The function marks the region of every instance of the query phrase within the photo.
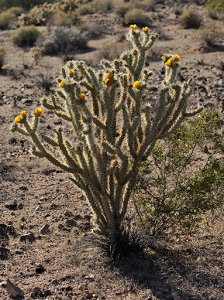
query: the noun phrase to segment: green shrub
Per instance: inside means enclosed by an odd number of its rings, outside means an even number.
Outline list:
[[[23,13],[23,9],[20,7],[12,7],[7,10],[6,10],[1,13],[0,14],[0,29],[6,29],[10,26],[11,22],[15,20],[17,16],[21,15]]]
[[[128,3],[126,3],[122,5],[117,7],[115,11],[116,13],[117,14],[121,17],[123,18],[127,12],[131,9],[131,5]]]
[[[92,14],[95,13],[94,7],[93,9],[91,2],[90,4],[84,4],[80,6],[79,7],[77,10],[80,15]]]
[[[67,26],[67,27],[75,25],[80,25],[81,23],[81,21],[79,17],[78,18],[78,14],[75,10],[75,12],[72,11],[66,12],[58,10],[55,10],[52,14],[48,22],[47,23],[47,27],[56,26]]]
[[[14,33],[12,37],[13,43],[17,45],[18,46],[33,46],[37,39],[40,35],[40,33],[35,26],[25,26],[17,29],[15,33]]]
[[[217,24],[216,22],[211,22],[201,27],[199,31],[199,39],[201,40],[202,44],[202,46],[206,46],[211,47],[215,46],[217,44],[222,42],[224,37],[224,34],[221,28]]]
[[[186,11],[188,12],[184,12],[180,17],[180,21],[184,29],[192,29],[190,28],[198,29],[200,27],[201,23],[201,17],[196,12],[192,11]]]
[[[129,11],[125,14],[124,19],[125,24],[129,25],[132,24],[137,24],[139,26],[143,26],[147,25],[151,23],[151,19],[149,15],[142,10],[141,9],[133,8],[129,10],[127,10]]]
[[[196,229],[198,222],[205,221],[207,213],[223,207],[224,201],[223,195],[224,185],[224,132],[220,132],[222,125],[222,120],[219,112],[215,110],[206,110],[188,123],[182,124],[173,135],[168,138],[158,142],[152,153],[151,158],[146,162],[142,163],[138,183],[136,187],[134,199],[141,220],[141,224],[147,227],[150,233],[154,235],[166,232],[177,232],[182,233],[186,231],[190,232]]]
[[[209,9],[216,10],[214,11],[220,12],[224,12],[224,0],[207,0],[206,3],[206,8]]]
[[[13,6],[21,7],[27,10],[29,10],[35,6],[38,5],[44,4],[45,2],[52,3],[56,2],[56,0],[0,0],[0,11],[6,9],[7,9]]]
[[[62,53],[66,55],[70,52],[75,50],[76,49],[81,49],[86,48],[87,42],[88,41],[87,34],[86,32],[82,32],[74,28],[62,27],[56,27],[56,26],[51,28],[51,32],[48,38],[43,42],[44,52],[46,54],[53,54]]]
[[[15,14],[11,13],[13,12],[7,11],[3,11],[5,12],[0,13],[0,29],[7,29],[12,21],[15,19]]]
[[[1,69],[4,63],[4,57],[6,53],[5,48],[2,46],[0,46],[0,69]]]
[[[113,0],[93,0],[91,3],[92,9],[93,7],[94,12],[98,12],[105,13],[109,11],[113,8],[112,1]]]

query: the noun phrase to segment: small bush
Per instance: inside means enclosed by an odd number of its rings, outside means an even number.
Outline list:
[[[218,111],[214,110],[206,110],[200,115],[196,117],[189,123],[182,124],[172,136],[167,139],[157,142],[152,154],[151,159],[141,165],[139,178],[135,193],[135,203],[141,219],[142,224],[147,227],[150,233],[154,235],[166,232],[177,232],[181,233],[194,231],[199,223],[206,221],[206,214],[212,211],[214,214],[216,209],[222,209],[224,202],[223,196],[224,182],[224,134],[220,131],[222,127],[222,120]]]
[[[4,57],[6,53],[5,48],[2,46],[0,46],[0,69],[1,69],[4,63]]]
[[[92,14],[96,12],[95,11],[91,4],[91,3],[89,4],[84,4],[80,6],[79,7],[77,10],[80,15]]]
[[[10,8],[6,11],[8,11],[14,14],[16,17],[20,15],[24,12],[24,9],[21,7],[14,7],[14,6]]]
[[[198,29],[201,25],[201,18],[196,12],[192,11],[186,11],[188,12],[184,12],[180,17],[180,21],[184,29],[189,29],[193,28],[194,29]]]
[[[0,13],[0,29],[7,29],[12,21],[15,19],[15,14],[9,11],[5,11],[5,12]]]
[[[113,60],[119,57],[121,53],[128,49],[128,45],[126,43],[122,42],[117,42],[112,45],[111,44],[109,41],[105,43],[104,43],[101,48],[100,52],[97,54],[96,61],[99,62],[103,59],[112,60]]]
[[[126,3],[122,5],[117,7],[115,12],[121,17],[123,18],[126,14],[131,8],[130,4],[128,3]]]
[[[26,26],[18,28],[12,37],[13,43],[17,45],[18,46],[33,46],[37,39],[40,35],[40,32],[33,26]]]
[[[151,23],[151,19],[148,14],[143,11],[143,10],[135,8],[129,10],[127,10],[129,11],[125,14],[124,19],[125,24],[129,25],[132,24],[137,24],[139,26],[145,26]]]
[[[213,47],[214,46],[222,41],[224,37],[224,34],[220,27],[215,22],[211,22],[200,28],[199,33],[199,37],[201,41],[203,46]]]
[[[224,0],[207,0],[206,3],[206,8],[210,10],[211,9],[216,11],[217,12],[224,12]]]
[[[51,16],[49,21],[47,23],[47,27],[54,26],[66,26],[68,27],[76,25],[80,25],[81,21],[79,17],[78,16],[77,12],[66,12],[58,10],[55,10]]]
[[[91,3],[92,9],[93,7],[94,12],[98,12],[105,13],[109,11],[113,8],[112,1],[113,0],[93,0]]]
[[[76,49],[81,49],[86,48],[87,40],[88,42],[87,34],[86,32],[82,32],[74,28],[60,27],[52,27],[51,32],[48,38],[43,42],[44,52],[46,54],[53,54],[62,53],[65,55],[70,52],[75,50]]]

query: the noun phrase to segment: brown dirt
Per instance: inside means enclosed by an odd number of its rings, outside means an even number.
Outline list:
[[[210,232],[202,231],[196,237],[187,237],[184,244],[177,241],[167,243],[161,236],[160,242],[162,246],[155,249],[147,249],[144,256],[128,257],[119,263],[111,263],[107,256],[98,245],[96,238],[91,232],[91,220],[92,214],[82,193],[71,184],[66,174],[48,163],[32,156],[29,151],[30,142],[24,137],[10,132],[10,126],[15,115],[22,109],[33,110],[40,102],[40,98],[50,92],[43,88],[46,82],[52,92],[56,86],[55,81],[63,61],[59,56],[51,57],[45,55],[38,66],[34,66],[27,49],[21,49],[13,45],[10,39],[15,29],[0,31],[0,44],[5,46],[7,51],[5,63],[0,73],[0,147],[0,223],[8,225],[8,230],[15,228],[15,234],[7,233],[8,239],[0,241],[10,252],[7,257],[0,259],[0,283],[9,278],[25,292],[25,299],[95,299],[128,299],[158,299],[162,300],[195,299],[207,299],[220,300],[224,299],[224,259],[223,236],[224,232],[223,219],[217,220]],[[160,40],[156,42],[148,58],[151,68],[154,72],[152,85],[157,87],[162,79],[162,65],[159,60],[163,53],[178,53],[181,57],[180,81],[193,75],[195,91],[191,98],[191,105],[199,104],[208,107],[216,107],[222,112],[224,104],[223,63],[223,44],[204,52],[197,37],[198,30],[183,30],[174,11],[187,9],[190,5],[176,5],[168,7],[157,5],[152,13],[153,21],[152,30],[161,33]],[[90,50],[74,53],[75,59],[83,59],[92,64],[97,65],[102,45],[109,41],[113,44],[122,39],[128,29],[123,27],[121,20],[113,14],[96,15],[85,17],[92,26],[112,26],[99,39],[89,41]],[[49,124],[49,127],[43,126],[43,130],[50,130],[57,121],[49,114],[42,117],[43,125]],[[198,11],[203,16],[203,22],[207,22],[208,18],[203,7],[191,4],[190,8]],[[21,236],[30,232],[34,234],[35,242],[21,241]],[[4,300],[9,299],[4,283],[0,285],[0,299]],[[17,208],[7,209],[4,204],[13,200],[17,201]],[[39,232],[44,224],[49,224],[49,232],[45,234]],[[34,291],[38,286],[42,294],[38,296]],[[24,103],[24,99],[33,100]]]

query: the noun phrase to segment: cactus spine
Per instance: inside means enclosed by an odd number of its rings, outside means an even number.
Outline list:
[[[167,137],[178,127],[186,116],[196,115],[201,109],[191,112],[187,112],[187,100],[191,92],[190,80],[181,84],[176,83],[176,75],[180,60],[179,56],[166,55],[162,57],[166,70],[156,109],[152,111],[152,107],[143,101],[148,89],[147,82],[152,73],[144,67],[147,50],[151,48],[158,35],[150,33],[146,26],[141,32],[136,25],[132,25],[127,37],[132,44],[132,49],[122,54],[120,58],[113,61],[101,60],[102,68],[97,72],[82,61],[70,61],[62,68],[61,75],[58,79],[59,86],[57,96],[42,100],[44,108],[55,111],[55,115],[71,125],[74,136],[73,140],[69,140],[63,132],[63,126],[54,130],[53,136],[45,136],[41,137],[37,134],[38,122],[41,113],[35,113],[34,123],[29,125],[26,114],[16,117],[12,130],[32,138],[34,155],[47,159],[52,163],[70,174],[71,181],[84,192],[95,215],[95,231],[104,235],[113,240],[117,231],[121,230],[133,188],[136,182],[139,163],[149,156],[157,140]]]

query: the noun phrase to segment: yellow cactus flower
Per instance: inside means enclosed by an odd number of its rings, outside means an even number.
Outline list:
[[[139,27],[135,24],[131,25],[130,24],[130,28],[133,30],[135,30]]]
[[[173,55],[175,56],[173,57],[175,61],[180,61],[180,56],[176,54],[177,55]]]
[[[82,100],[84,100],[86,96],[84,93],[80,93],[79,95],[78,93],[78,97]]]
[[[63,79],[59,84],[59,85],[62,89],[65,85],[65,83]]]
[[[166,63],[165,61],[165,65],[169,67],[171,67],[172,63],[176,60],[172,57],[168,59]]]
[[[24,110],[20,112],[20,115],[24,116],[27,115],[27,111],[25,110]]]
[[[113,73],[106,73],[106,78],[109,79],[113,79],[114,75]]]
[[[141,85],[142,84],[138,81],[136,81],[133,83],[133,87],[139,89]]]
[[[43,111],[41,107],[40,109],[39,107],[35,109],[35,114],[39,116],[40,115],[44,112]]]
[[[165,54],[161,57],[162,60],[166,60],[164,59],[168,56]]]
[[[147,27],[143,27],[142,30],[144,32],[148,32],[149,28]]]
[[[113,84],[113,79],[111,79],[107,78],[104,82],[105,85],[110,86]]]
[[[74,69],[69,69],[69,73],[72,75],[76,74],[75,73]]]
[[[14,119],[15,123],[18,123],[16,124],[21,123],[22,123],[22,117],[20,116],[16,116]]]

